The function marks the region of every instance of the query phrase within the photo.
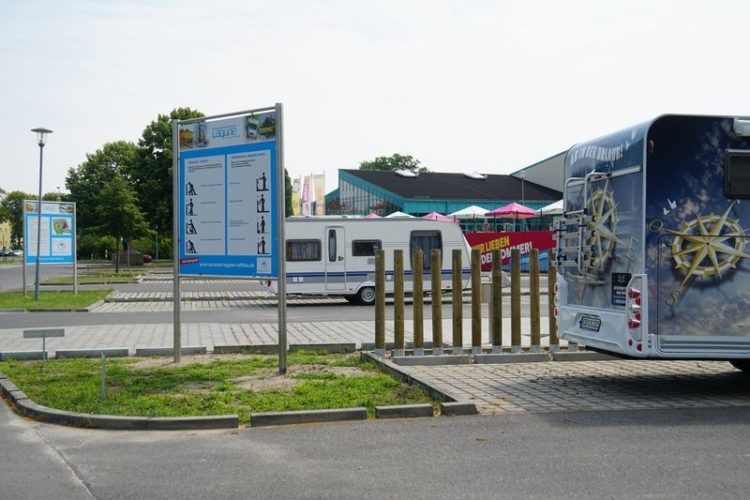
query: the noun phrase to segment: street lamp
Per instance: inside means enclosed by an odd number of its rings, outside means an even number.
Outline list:
[[[45,145],[46,135],[51,133],[54,131],[40,127],[31,130],[36,133],[39,147],[39,180],[38,203],[37,245],[36,246],[35,277],[35,288],[34,299],[38,301],[39,297],[40,271],[40,254],[41,232],[42,198],[42,183],[43,161],[43,149]]]

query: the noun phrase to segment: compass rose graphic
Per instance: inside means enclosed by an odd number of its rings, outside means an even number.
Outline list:
[[[592,273],[603,269],[604,264],[611,258],[616,243],[624,243],[616,236],[618,221],[617,207],[607,181],[604,188],[594,191],[589,199],[587,209],[591,215],[591,219],[586,228],[592,232],[586,242],[589,249],[588,272]]]
[[[735,219],[730,219],[728,215],[734,203],[733,202],[721,216],[713,214],[701,216],[689,221],[683,222],[678,230],[666,230],[670,233],[675,235],[671,248],[676,267],[686,274],[678,290],[682,290],[691,276],[698,276],[702,278],[715,276],[722,277],[722,273],[735,268],[740,258],[750,258],[750,255],[743,251],[747,243],[743,229]]]

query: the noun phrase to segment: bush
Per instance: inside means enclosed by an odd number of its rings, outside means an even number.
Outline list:
[[[93,255],[94,259],[103,259],[112,255],[115,249],[115,238],[110,236],[85,235],[78,238],[77,245],[77,249],[78,257],[84,259],[89,258]]]

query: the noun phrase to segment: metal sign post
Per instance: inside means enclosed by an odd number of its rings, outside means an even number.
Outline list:
[[[279,315],[280,371],[286,372],[286,310],[284,278],[284,210],[285,190],[282,143],[282,105],[235,113],[172,121],[173,130],[174,268],[174,327],[175,361],[179,361],[180,331],[180,280],[184,275],[206,278],[258,278],[279,280]]]

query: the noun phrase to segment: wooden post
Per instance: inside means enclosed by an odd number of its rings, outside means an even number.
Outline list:
[[[471,306],[472,326],[472,354],[481,354],[482,350],[482,326],[481,303],[481,255],[479,249],[474,248],[471,252],[471,265],[472,279],[471,298],[472,302]]]
[[[554,352],[559,350],[559,339],[557,329],[557,324],[555,314],[555,305],[556,301],[555,290],[555,285],[557,280],[556,255],[554,250],[550,250],[549,255],[548,278],[548,308],[549,330],[549,351]]]
[[[463,283],[462,250],[455,248],[452,252],[452,326],[453,330],[452,335],[453,354],[463,354],[463,289]]]
[[[375,355],[384,356],[385,352],[385,267],[384,263],[385,259],[385,254],[384,250],[380,250],[376,253],[375,266],[376,296],[375,313]]]
[[[521,352],[521,291],[520,254],[520,250],[516,248],[511,250],[511,352],[516,353]]]
[[[404,305],[404,276],[403,253],[403,249],[396,249],[394,252],[394,356],[405,356],[404,345],[404,330],[405,326]]]
[[[539,274],[539,249],[533,248],[530,255],[529,271],[530,291],[530,341],[531,347],[530,352],[539,352],[541,343],[540,318],[540,297]]]
[[[413,255],[412,271],[413,281],[413,316],[414,338],[414,356],[420,356],[424,355],[423,294],[423,251],[420,249],[415,249]]]
[[[490,312],[490,318],[492,342],[492,353],[498,353],[502,352],[502,261],[499,249],[494,249],[492,253],[492,294]]]
[[[432,317],[433,355],[443,355],[442,306],[442,298],[441,294],[442,290],[441,278],[442,266],[442,251],[434,248],[431,252],[431,285],[432,307]]]

